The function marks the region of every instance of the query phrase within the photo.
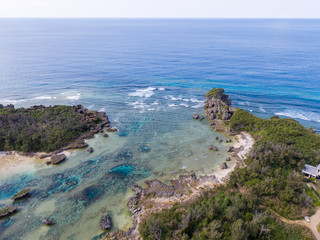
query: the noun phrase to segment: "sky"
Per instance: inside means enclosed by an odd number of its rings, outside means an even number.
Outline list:
[[[320,18],[320,0],[0,0],[0,17],[4,18],[19,17],[30,17],[35,18],[39,17],[56,18]]]

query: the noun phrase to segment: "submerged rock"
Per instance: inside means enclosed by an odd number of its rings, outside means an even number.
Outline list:
[[[13,213],[17,211],[18,208],[16,207],[7,207],[9,206],[5,207],[1,209],[0,210],[0,218],[7,216],[8,216]]]
[[[225,142],[227,143],[231,143],[233,141],[230,139],[226,139]]]
[[[99,224],[101,229],[106,230],[110,229],[112,224],[112,220],[109,214],[108,214],[104,216],[100,219],[100,223]]]
[[[49,226],[54,225],[55,224],[53,220],[48,218],[43,218],[42,221],[43,224]]]
[[[120,151],[117,155],[115,159],[116,162],[121,161],[125,161],[125,160],[127,161],[132,159],[133,157],[133,155],[131,151],[127,150],[124,150]]]
[[[202,114],[200,117],[200,120],[203,120],[205,118]]]
[[[149,146],[145,145],[141,145],[138,150],[141,152],[150,152],[151,150],[151,148]]]
[[[227,156],[226,161],[231,161],[231,159],[232,158],[228,157]]]
[[[92,153],[94,151],[92,147],[91,146],[88,150],[87,148],[87,152]]]
[[[58,154],[60,155],[55,155],[52,157],[51,158],[51,163],[54,164],[58,164],[65,160],[66,160],[66,156],[63,154]]]
[[[225,162],[221,164],[220,167],[222,169],[227,169],[228,168],[227,163],[226,164]]]
[[[194,115],[193,113],[193,119],[199,119],[199,114],[195,113]]]
[[[25,189],[23,189],[17,193],[13,196],[12,195],[11,199],[14,200],[20,199],[25,197],[30,194],[31,189],[27,188]]]
[[[108,136],[109,138],[109,135],[105,133],[104,135],[103,133],[103,137],[107,138]]]

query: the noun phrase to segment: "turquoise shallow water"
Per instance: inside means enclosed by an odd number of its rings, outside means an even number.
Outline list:
[[[0,221],[0,239],[90,239],[101,233],[98,226],[99,217],[108,212],[113,216],[115,229],[130,227],[130,216],[125,205],[133,183],[155,178],[165,181],[192,170],[200,174],[213,173],[226,156],[226,145],[216,143],[214,137],[218,134],[211,131],[206,121],[192,121],[192,113],[197,112],[202,113],[204,94],[213,87],[224,87],[233,100],[233,104],[262,117],[269,117],[275,114],[285,117],[293,117],[306,126],[320,130],[320,24],[319,20],[180,20],[92,20],[84,19],[70,20],[0,19],[0,104],[14,103],[17,107],[26,107],[37,104],[51,105],[60,104],[82,104],[88,108],[107,112],[114,126],[121,130],[106,139],[99,135],[88,143],[96,149],[91,155],[84,151],[75,150],[63,165],[56,167],[48,167],[41,164],[34,170],[10,177],[0,176],[0,206],[10,204],[9,197],[24,187],[33,187],[32,197],[26,201],[20,202],[21,211],[10,218]],[[59,224],[51,228],[41,227],[41,217],[52,216]],[[218,153],[210,152],[207,146],[215,142],[220,150]]]

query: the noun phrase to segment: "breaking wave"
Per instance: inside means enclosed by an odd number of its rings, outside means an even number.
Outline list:
[[[302,111],[303,110],[297,110],[287,109],[285,110],[280,112],[276,112],[275,114],[281,116],[289,117],[292,118],[299,119],[307,121],[311,121],[318,122],[320,123],[320,114],[318,113]]]

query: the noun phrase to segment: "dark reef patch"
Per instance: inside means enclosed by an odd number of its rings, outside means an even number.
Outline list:
[[[80,197],[81,200],[85,202],[83,203],[87,206],[90,205],[97,200],[102,196],[104,191],[103,192],[103,187],[102,187],[98,185],[93,185],[86,188],[81,192]]]
[[[109,173],[120,175],[121,177],[125,177],[129,175],[130,175],[133,170],[133,167],[130,165],[120,165],[115,167],[110,170],[109,169]]]
[[[132,159],[133,157],[133,153],[129,150],[123,150],[121,151],[117,154],[117,155],[115,159],[116,162],[121,161],[128,161]]]
[[[150,152],[151,150],[151,148],[149,146],[145,145],[141,145],[138,150],[141,152]]]

